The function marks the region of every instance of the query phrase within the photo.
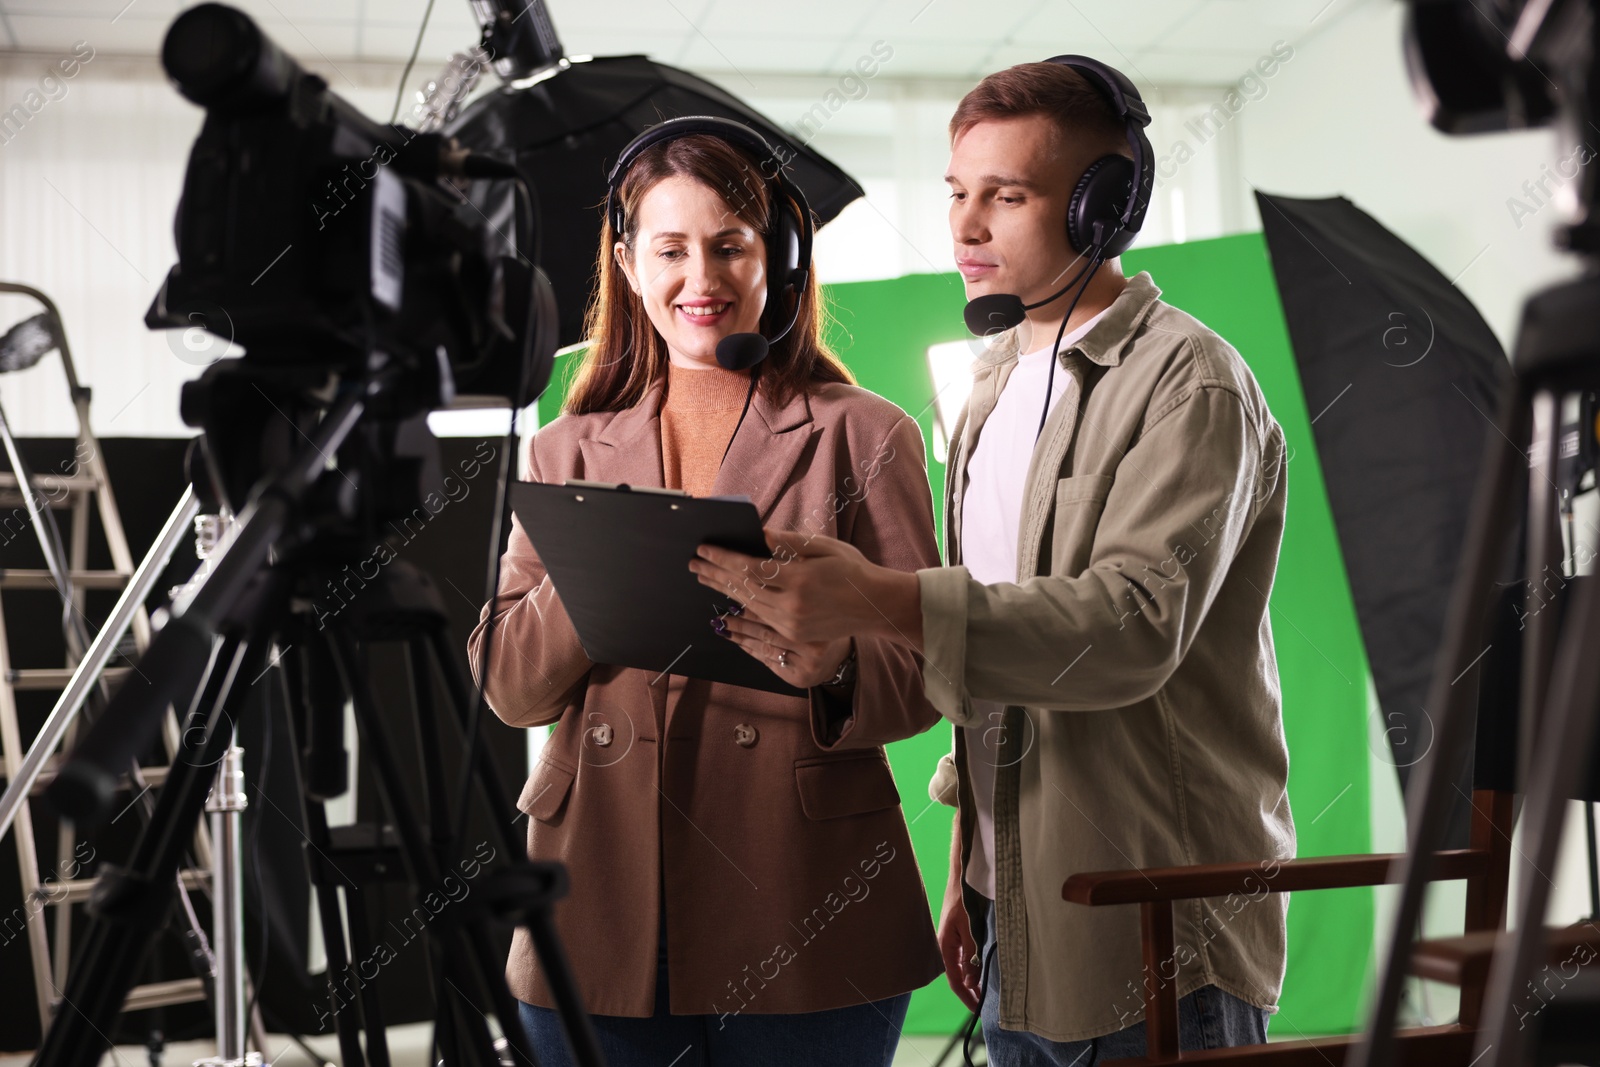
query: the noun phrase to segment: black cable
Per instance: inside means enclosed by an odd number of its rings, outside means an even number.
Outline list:
[[[1038,428],[1036,432],[1035,443],[1041,434],[1050,410],[1050,401],[1053,389],[1053,378],[1060,345],[1072,310],[1070,305],[1067,314],[1063,319],[1057,333],[1047,368],[1047,387]]]
[[[1097,244],[1091,250],[1090,264],[1082,271],[1084,280],[1073,297],[1063,318],[1053,346],[1047,373],[1047,389],[1038,429],[1035,440],[1041,435],[1050,410],[1050,400],[1059,347],[1072,313],[1092,280],[1096,269],[1103,261],[1103,248]]]
[[[397,120],[406,85],[420,50],[434,5],[434,0],[428,0],[414,45],[401,76],[389,124],[394,125]]]
[[[938,1056],[929,1067],[943,1067],[950,1055],[968,1036],[967,1027],[971,1025],[977,1017],[975,1013],[969,1019],[968,1023],[963,1025],[962,1029],[952,1034]]]
[[[491,663],[497,617],[494,607],[498,594],[503,559],[501,545],[510,510],[510,488],[514,475],[518,441],[518,421],[520,413],[529,403],[529,365],[532,361],[538,305],[534,292],[530,292],[523,339],[523,347],[505,446],[490,545],[490,561],[486,602],[488,610],[474,694],[469,710],[468,730],[463,744],[461,780],[457,795],[458,802],[452,827],[452,841],[458,849],[464,837],[472,782],[471,773],[483,732],[481,726],[486,704],[484,695]],[[528,227],[531,235],[527,244],[537,246],[537,221],[530,210],[533,199],[532,184],[519,169],[518,183],[530,204]],[[534,270],[539,270],[535,259]]]
[[[980,960],[979,1010],[974,1012],[964,1028],[961,1045],[965,1067],[976,1067],[971,1054],[971,1043],[974,1033],[978,1028],[982,1006],[986,999],[989,980],[989,969],[987,965],[986,945],[979,944],[978,948]],[[997,901],[990,901],[989,909],[997,908]],[[999,964],[997,949],[994,955],[996,968]],[[989,917],[986,912],[985,926]]]
[[[1047,374],[1047,388],[1036,438],[1041,434],[1049,414],[1054,375],[1059,349],[1068,321],[1091,281],[1097,268],[1104,260],[1104,248],[1100,243],[1091,246],[1089,263],[1080,271],[1081,282],[1064,315],[1053,344]],[[971,1041],[980,1021],[980,1012],[973,1012],[960,1033],[962,1053],[966,1067],[975,1067],[971,1054]],[[980,983],[979,1000],[980,1010],[987,993],[989,971],[983,960],[985,954],[980,947]],[[1079,281],[1075,276],[1062,293]]]
[[[1024,313],[1045,306],[1054,302],[1064,295],[1076,284],[1083,275],[1083,271],[1088,269],[1087,265],[1080,270],[1079,274],[1075,275],[1055,293],[1036,302],[1021,305],[1021,309]],[[1081,252],[1066,269],[1058,273],[1057,278],[1085,258]],[[1019,304],[1021,303],[1021,297],[1015,297]],[[977,300],[985,299],[981,297]],[[974,332],[980,332],[975,329]]]

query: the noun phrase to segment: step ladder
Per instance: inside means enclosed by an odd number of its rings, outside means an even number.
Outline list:
[[[0,414],[0,527],[27,515],[48,562],[45,569],[0,569],[0,596],[11,590],[54,590],[64,607],[61,621],[66,642],[66,664],[61,667],[18,667],[13,664],[2,609],[0,613],[0,762],[7,784],[19,777],[26,750],[19,726],[17,692],[65,689],[89,642],[84,605],[87,590],[122,590],[134,574],[135,566],[89,416],[90,390],[79,384],[56,306],[42,293],[27,286],[0,282],[0,291],[34,297],[46,310],[10,330],[0,342],[0,373],[24,369],[52,350],[59,352],[77,418],[77,448],[69,468],[52,473],[28,473]],[[24,799],[12,823],[18,855],[25,929],[31,955],[41,1028],[48,1028],[64,986],[71,955],[73,910],[89,898],[95,881],[79,868],[94,857],[82,855],[74,826],[62,820],[56,830],[56,870],[47,875],[40,867],[32,812]],[[209,835],[202,821],[192,848],[196,867],[180,873],[180,905],[191,940],[190,954],[207,951],[188,891],[208,887],[212,860]],[[139,985],[130,991],[123,1008],[128,1011],[206,1000],[207,981],[198,976]],[[168,768],[131,766],[128,784],[130,799],[117,821],[136,808],[143,820],[154,804],[149,791],[162,785]],[[150,621],[141,603],[118,649],[125,664],[143,653],[150,640]],[[88,569],[90,521],[98,516],[112,563],[110,570]],[[62,753],[51,753],[27,793],[36,796],[53,780]],[[131,666],[106,667],[100,675],[100,705]],[[162,734],[169,761],[179,748],[178,723],[170,710]],[[69,543],[63,547],[52,518],[59,511],[70,517]],[[61,749],[70,752],[78,730],[75,719],[67,726]],[[4,919],[6,937],[13,937],[13,912]]]

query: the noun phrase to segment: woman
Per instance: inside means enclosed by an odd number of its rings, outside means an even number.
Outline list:
[[[795,696],[590,662],[524,530],[515,525],[503,563],[487,697],[499,717],[517,727],[558,722],[518,802],[529,818],[529,856],[568,866],[572,893],[555,908],[556,923],[610,1064],[738,1065],[890,1064],[911,991],[943,973],[928,906],[883,744],[925,731],[940,718],[923,696],[919,662],[905,649],[877,640],[784,648],[775,634],[730,612],[712,627],[809,695]],[[821,296],[806,254],[793,278],[799,307],[769,306],[769,273],[788,245],[773,239],[803,211],[772,177],[771,157],[751,131],[723,122],[723,133],[663,131],[613,178],[586,352],[561,416],[534,436],[529,453],[532,480],[583,479],[750,497],[766,525],[847,539],[875,562],[906,570],[939,565],[920,429],[898,406],[853,385],[851,375],[820,342]],[[507,975],[542,1063],[568,1063],[551,996],[525,932],[517,931]],[[716,357],[719,342],[736,334],[775,337],[793,317],[793,326],[750,371],[724,369]],[[487,605],[469,648],[476,667],[491,610]],[[719,120],[673,120],[702,131]]]

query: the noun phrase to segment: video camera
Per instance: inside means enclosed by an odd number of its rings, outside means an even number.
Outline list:
[[[518,250],[534,246],[526,234],[513,247],[449,181],[493,177],[527,184],[513,164],[456,148],[446,137],[373,122],[269,40],[248,16],[223,4],[204,3],[185,11],[172,25],[162,48],[162,65],[181,94],[208,111],[190,156],[175,225],[178,258],[145,319],[151,328],[203,328],[244,347],[247,360],[322,366],[359,375],[381,358],[403,363],[408,383],[379,410],[398,416],[447,404],[457,390],[510,396],[519,360],[537,363],[523,389],[530,397],[543,390],[554,345],[527,335],[537,325],[553,337],[554,304],[544,278]]]

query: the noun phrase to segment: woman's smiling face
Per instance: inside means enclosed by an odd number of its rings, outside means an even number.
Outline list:
[[[766,247],[761,235],[729,206],[715,190],[698,180],[680,175],[661,179],[640,198],[632,256],[620,240],[613,251],[633,290],[641,296],[648,317],[665,342],[670,360],[681,366],[699,367],[716,366],[716,343],[732,333],[757,333],[766,298]]]

